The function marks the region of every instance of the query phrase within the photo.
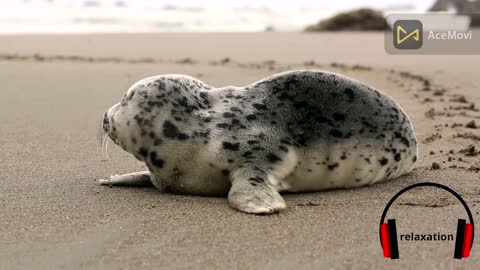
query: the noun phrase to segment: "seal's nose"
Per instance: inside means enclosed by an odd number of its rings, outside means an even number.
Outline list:
[[[105,112],[103,120],[103,130],[107,133],[108,133],[110,124],[109,123],[108,117],[107,116],[107,112]]]

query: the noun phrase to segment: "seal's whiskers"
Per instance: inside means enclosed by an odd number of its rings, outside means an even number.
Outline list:
[[[97,140],[101,146],[102,156],[106,157],[108,161],[112,161],[111,160],[108,154],[108,135],[104,130],[102,121],[100,121],[100,125],[98,126],[97,135]]]

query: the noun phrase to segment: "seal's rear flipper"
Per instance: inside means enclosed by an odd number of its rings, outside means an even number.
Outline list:
[[[99,185],[116,186],[124,186],[147,187],[152,187],[153,185],[151,181],[150,175],[150,171],[142,171],[140,172],[136,172],[127,174],[119,175],[113,175],[108,178],[110,179],[102,179],[98,180]]]

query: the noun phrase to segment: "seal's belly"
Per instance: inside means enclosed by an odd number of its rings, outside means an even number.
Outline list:
[[[351,142],[331,145],[319,145],[312,147],[305,151],[297,151],[297,164],[293,172],[284,179],[288,191],[296,192],[301,191],[310,191],[339,188],[357,187],[374,183],[383,180],[395,178],[411,170],[415,162],[417,151],[416,146],[398,153],[387,153],[382,143],[378,142],[365,142],[352,140]]]

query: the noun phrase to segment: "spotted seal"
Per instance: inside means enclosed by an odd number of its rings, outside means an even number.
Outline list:
[[[104,114],[103,129],[111,140],[145,164],[149,171],[113,176],[99,183],[113,185],[151,182],[159,190],[173,193],[199,195],[228,195],[229,204],[234,208],[249,213],[273,213],[287,207],[279,192],[285,191],[294,192],[316,191],[328,189],[358,187],[397,177],[411,171],[418,154],[416,138],[408,116],[393,99],[376,89],[338,74],[323,71],[301,70],[277,74],[243,87],[232,86],[216,88],[190,76],[171,74],[146,78],[134,84],[123,96],[120,102],[112,107]]]

